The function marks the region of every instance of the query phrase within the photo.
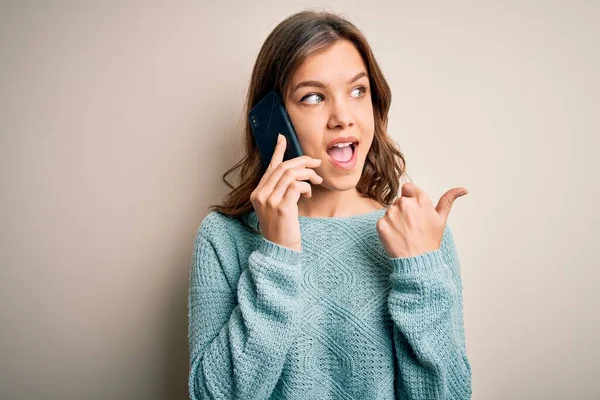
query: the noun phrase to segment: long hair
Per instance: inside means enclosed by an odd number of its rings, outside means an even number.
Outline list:
[[[405,173],[405,158],[387,132],[388,113],[391,103],[391,91],[366,39],[360,30],[345,18],[329,12],[308,10],[291,15],[276,26],[266,39],[257,57],[252,73],[246,100],[245,115],[267,94],[274,89],[282,93],[286,93],[294,73],[309,56],[327,48],[341,40],[348,40],[354,44],[366,65],[370,81],[375,126],[373,142],[367,154],[363,170],[356,188],[361,195],[375,199],[381,204],[390,205],[397,198],[400,185],[400,179]],[[245,154],[239,162],[225,172],[222,179],[231,190],[224,198],[222,204],[210,206],[213,210],[238,219],[247,227],[256,233],[260,233],[257,228],[250,226],[245,216],[254,210],[250,197],[260,181],[265,171],[248,119],[245,118],[244,146]],[[227,181],[227,176],[240,168],[239,177],[239,184],[235,187]]]

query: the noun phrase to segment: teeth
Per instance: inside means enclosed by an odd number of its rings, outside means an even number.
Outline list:
[[[336,147],[341,148],[350,146],[352,143],[353,142],[349,142],[345,143],[339,143],[331,147]]]

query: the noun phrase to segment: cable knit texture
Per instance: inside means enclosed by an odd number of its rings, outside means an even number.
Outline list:
[[[458,257],[451,230],[447,224],[440,249],[412,257],[390,258],[381,244],[376,229],[376,221],[385,214],[385,208],[370,213],[347,217],[320,218],[299,217],[303,250],[297,251],[278,245],[250,231],[238,220],[213,211],[202,222],[197,232],[190,273],[189,302],[189,347],[190,353],[189,394],[192,399],[471,399],[471,368],[467,357],[463,324],[461,276]],[[257,215],[253,211],[244,218],[257,227]]]

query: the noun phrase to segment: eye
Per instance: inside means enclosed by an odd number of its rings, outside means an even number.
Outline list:
[[[359,91],[359,94],[356,96],[353,97],[363,97],[367,90],[366,87],[362,86],[360,86],[354,89],[353,89],[352,93]]]
[[[315,93],[311,93],[304,96],[300,101],[300,102],[304,102],[306,104],[318,104],[323,101],[323,97],[320,95]],[[312,102],[307,102],[303,101],[306,99],[310,99],[310,98],[316,99],[320,99],[319,101],[315,100]]]

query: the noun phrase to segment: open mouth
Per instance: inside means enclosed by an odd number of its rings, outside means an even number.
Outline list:
[[[327,149],[327,154],[328,152],[330,162],[336,166],[343,169],[349,169],[353,168],[356,162],[356,156],[357,152],[358,142],[347,142],[345,143],[340,143],[331,147]]]

